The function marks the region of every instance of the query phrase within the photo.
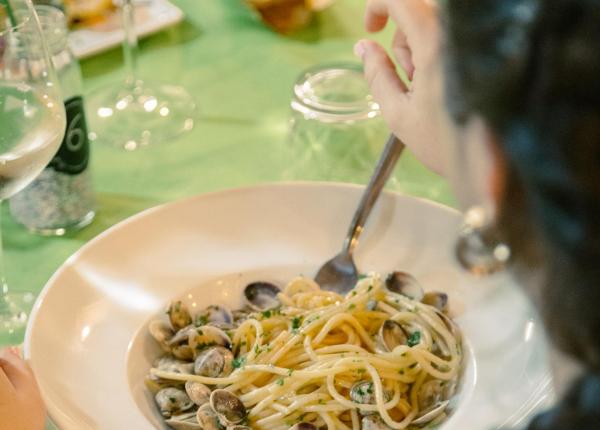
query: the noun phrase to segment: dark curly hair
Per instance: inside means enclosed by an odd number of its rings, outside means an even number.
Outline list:
[[[531,430],[570,429],[600,429],[600,283],[600,0],[446,0],[444,19],[447,30],[447,98],[449,107],[458,124],[475,115],[483,118],[497,138],[499,150],[507,164],[507,184],[500,209],[498,229],[513,250],[515,272],[522,277],[544,320],[549,337],[558,348],[578,361],[586,372],[556,409],[536,419],[531,425]],[[527,273],[542,273],[543,285],[533,288],[527,278]]]

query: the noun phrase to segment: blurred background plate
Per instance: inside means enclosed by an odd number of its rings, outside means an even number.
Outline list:
[[[143,385],[143,379],[158,351],[147,333],[147,321],[164,311],[169,301],[179,297],[201,308],[212,303],[240,305],[240,292],[247,281],[265,279],[282,283],[299,274],[312,275],[322,262],[338,252],[363,188],[349,185],[291,183],[233,190],[200,196],[148,210],[106,231],[69,258],[46,285],[35,305],[27,330],[25,350],[38,379],[51,416],[61,430],[161,429],[161,421]],[[452,250],[461,217],[457,212],[440,205],[400,194],[384,193],[368,224],[355,256],[359,270],[386,273],[394,269],[408,270],[427,288],[448,292],[452,309],[465,337],[468,362],[456,411],[440,429],[447,430],[492,430],[507,422],[520,424],[551,399],[550,378],[546,362],[545,343],[538,321],[521,291],[505,277],[477,280],[461,272],[455,263]]]
[[[74,54],[79,58],[83,58],[91,56],[117,46],[123,42],[124,36],[120,17],[117,12],[113,12],[105,19],[91,25],[79,26],[72,30],[69,37],[69,44]],[[183,20],[184,14],[178,7],[166,0],[136,0],[136,27],[138,36],[143,37],[177,24]]]

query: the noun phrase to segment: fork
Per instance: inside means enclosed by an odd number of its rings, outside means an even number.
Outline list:
[[[373,175],[364,193],[352,220],[341,252],[321,266],[314,279],[323,289],[336,292],[340,294],[345,294],[353,288],[358,280],[359,274],[353,258],[353,252],[357,245],[359,237],[372,210],[375,205],[384,186],[387,182],[405,146],[397,137],[391,134],[388,139]]]

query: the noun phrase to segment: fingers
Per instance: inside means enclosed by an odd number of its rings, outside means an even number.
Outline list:
[[[0,406],[7,404],[15,397],[16,390],[13,384],[5,372],[2,366],[0,364]],[[14,354],[12,350],[7,349],[0,351],[0,356],[5,353],[9,353]]]
[[[7,349],[0,351],[0,369],[14,388],[18,391],[22,390],[26,390],[35,385],[33,374],[25,361],[21,359],[15,349]]]
[[[394,64],[387,54],[383,47],[375,42],[367,40],[360,40],[355,47],[355,53],[362,59],[364,66],[365,76],[374,99],[378,102],[381,108],[382,112],[390,113],[394,113],[402,109],[406,101],[407,88],[398,75]]]
[[[392,51],[397,61],[406,73],[409,80],[413,80],[415,69],[412,59],[412,51],[409,45],[405,33],[399,30],[398,30],[395,32],[394,39],[392,45]]]
[[[365,15],[365,26],[368,31],[375,32],[382,30],[387,23],[390,17],[395,21],[399,28],[406,36],[406,38],[410,44],[438,36],[430,33],[437,31],[437,14],[435,2],[427,0],[368,0]]]
[[[376,32],[382,30],[386,25],[388,20],[389,14],[388,5],[385,0],[369,0],[366,7],[365,18],[365,28],[370,32]]]

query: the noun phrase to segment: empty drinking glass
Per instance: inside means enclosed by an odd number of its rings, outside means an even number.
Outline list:
[[[303,72],[294,85],[291,105],[292,111],[291,127],[289,139],[290,165],[286,173],[286,179],[301,180],[320,180],[350,182],[365,184],[369,180],[389,133],[387,128],[381,117],[378,104],[372,99],[360,65],[352,63],[336,63],[316,66]],[[393,186],[395,179],[391,178],[390,182]]]

